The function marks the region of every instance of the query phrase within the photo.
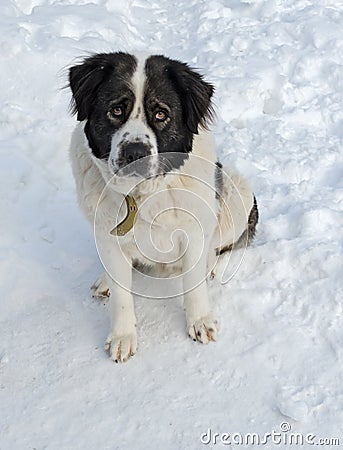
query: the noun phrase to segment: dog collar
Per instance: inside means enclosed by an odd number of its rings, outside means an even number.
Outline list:
[[[123,236],[126,234],[133,228],[136,217],[138,210],[138,208],[136,202],[132,196],[126,195],[125,198],[127,210],[127,212],[126,216],[123,221],[120,222],[114,229],[110,231],[110,234],[116,236]]]

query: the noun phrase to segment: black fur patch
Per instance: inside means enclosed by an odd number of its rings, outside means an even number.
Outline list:
[[[211,97],[215,88],[203,80],[202,76],[191,69],[186,64],[158,55],[154,55],[147,59],[145,69],[147,78],[144,102],[145,112],[149,125],[153,130],[156,136],[159,155],[165,154],[160,159],[161,169],[165,171],[180,167],[188,157],[188,153],[192,150],[193,134],[198,133],[198,126],[205,126],[207,122],[212,116]],[[169,119],[162,123],[156,123],[154,116],[159,109],[167,113]]]
[[[215,197],[218,201],[221,197],[223,192],[223,176],[222,169],[223,165],[218,161],[216,162],[215,175],[215,191],[216,189]]]
[[[134,72],[137,65],[136,59],[132,56],[121,52],[108,54],[97,54],[85,59],[83,63],[70,68],[69,75],[69,85],[73,93],[72,108],[72,113],[77,115],[77,119],[80,121],[88,119],[95,102],[98,88],[113,75],[117,75],[117,78],[122,78],[125,74],[125,78],[130,78]]]
[[[98,54],[85,59],[82,64],[70,68],[69,75],[69,85],[73,93],[72,108],[72,112],[76,114],[79,121],[87,120],[85,131],[90,146],[95,156],[104,159],[108,158],[111,148],[111,140],[113,135],[122,125],[130,115],[134,102],[135,97],[130,86],[130,80],[136,68],[137,64],[135,57],[125,53],[117,52],[119,53]],[[110,121],[107,115],[112,105],[120,104],[123,102],[125,106],[125,113],[122,119],[116,122]]]

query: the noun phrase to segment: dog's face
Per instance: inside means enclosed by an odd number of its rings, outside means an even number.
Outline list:
[[[111,53],[92,56],[70,69],[69,80],[73,96],[73,110],[79,121],[86,121],[85,132],[93,155],[108,165],[112,173],[124,176],[138,175],[151,176],[180,167],[192,149],[193,134],[198,133],[198,126],[205,126],[212,113],[211,100],[213,86],[205,82],[201,75],[189,68],[186,64],[161,56],[138,57],[124,53]]]

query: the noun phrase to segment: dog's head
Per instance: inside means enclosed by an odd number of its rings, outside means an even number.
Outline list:
[[[146,58],[120,53],[98,54],[87,58],[80,64],[70,68],[69,82],[73,95],[73,110],[79,121],[85,121],[85,132],[93,155],[108,164],[111,172],[121,175],[133,175],[138,171],[147,176],[167,171],[180,166],[192,149],[193,135],[198,133],[199,127],[205,127],[212,114],[211,98],[214,90],[212,85],[204,81],[202,76],[193,70],[186,64],[162,56],[154,55]],[[144,162],[136,169],[132,169],[135,165],[130,163],[140,160]],[[172,153],[173,157],[164,159],[162,154]],[[130,164],[131,169],[125,173],[125,168]]]

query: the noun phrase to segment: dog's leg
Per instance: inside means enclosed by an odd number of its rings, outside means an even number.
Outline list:
[[[111,325],[110,332],[106,341],[105,348],[109,353],[110,357],[116,362],[123,362],[136,353],[137,345],[136,316],[135,318],[133,297],[130,291],[132,279],[132,268],[130,264],[126,263],[119,258],[115,262],[117,269],[112,271],[111,276],[107,274],[107,279],[110,291],[109,306]]]
[[[199,259],[199,240],[192,239],[183,258],[183,269],[184,305],[186,316],[188,334],[194,341],[198,341],[205,344],[216,340],[219,327],[218,322],[212,317],[206,278],[207,256],[209,244],[206,241],[201,255]],[[195,237],[193,232],[192,238]]]
[[[131,261],[125,255],[113,236],[107,236],[102,236],[97,242],[100,256],[107,272],[106,277],[106,281],[110,292],[109,303],[110,320],[111,324],[109,333],[106,341],[105,348],[108,352],[112,360],[119,362],[124,362],[137,351],[137,340],[136,321],[133,298],[131,291],[132,277],[132,268]]]
[[[121,287],[109,277],[110,293],[109,306],[111,325],[110,332],[106,341],[105,348],[108,352],[112,360],[116,362],[123,362],[136,353],[137,347],[137,341],[136,320],[133,301],[132,294]]]

